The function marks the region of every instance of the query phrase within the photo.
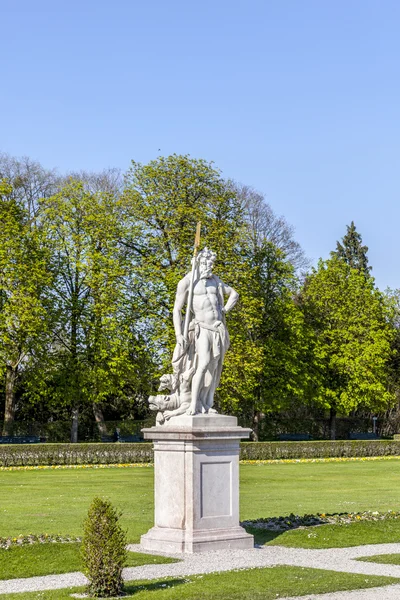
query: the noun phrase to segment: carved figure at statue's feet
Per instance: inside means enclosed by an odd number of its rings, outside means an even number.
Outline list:
[[[156,425],[162,425],[172,417],[184,414],[190,405],[191,399],[191,381],[194,371],[193,367],[178,377],[174,374],[165,374],[161,376],[160,381],[159,391],[168,390],[172,393],[168,394],[161,394],[149,396],[148,400],[150,410],[154,410],[158,411],[156,418]]]

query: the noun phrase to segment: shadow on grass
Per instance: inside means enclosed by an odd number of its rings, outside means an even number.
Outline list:
[[[254,536],[255,545],[262,545],[275,539],[284,533],[291,530],[301,528],[305,529],[311,527],[327,524],[329,523],[329,517],[337,518],[340,514],[330,515],[311,514],[302,516],[292,514],[285,517],[280,517],[262,518],[244,521],[241,524],[249,534]]]
[[[275,539],[281,535],[285,531],[272,531],[264,530],[248,526],[245,527],[246,532],[254,536],[254,542],[255,546],[261,546]]]
[[[124,589],[124,593],[127,595],[133,595],[138,592],[145,591],[151,592],[152,591],[157,591],[161,589],[166,589],[175,587],[186,583],[185,579],[168,579],[161,582],[148,583],[140,585],[125,584]]]

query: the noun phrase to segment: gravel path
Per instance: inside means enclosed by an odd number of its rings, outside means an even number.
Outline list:
[[[164,577],[175,577],[258,567],[268,567],[276,565],[288,565],[370,575],[386,575],[400,578],[400,565],[388,565],[354,561],[357,557],[381,554],[400,553],[400,544],[380,544],[355,547],[317,550],[271,546],[260,547],[249,550],[224,550],[191,555],[169,555],[181,559],[180,563],[166,564],[152,564],[124,569],[124,578],[128,580],[149,579],[156,579]],[[40,591],[85,585],[86,579],[80,572],[65,574],[0,581],[0,594],[28,591]],[[400,584],[390,586],[350,592],[337,592],[332,594],[301,596],[301,600],[383,600],[398,600],[400,596]],[[142,552],[140,545],[130,545],[129,550]]]

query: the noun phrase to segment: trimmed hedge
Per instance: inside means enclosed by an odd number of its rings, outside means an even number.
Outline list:
[[[11,466],[68,465],[91,464],[120,464],[153,462],[153,456],[152,443],[100,443],[52,444],[48,443],[42,444],[0,445],[0,466],[6,467]]]
[[[116,443],[42,444],[0,445],[0,466],[6,467],[11,466],[68,465],[91,464],[112,464],[149,463],[153,462],[152,442],[143,443]],[[241,442],[240,460],[300,459],[305,458],[358,457],[400,456],[400,441],[386,440],[341,440],[335,441],[272,442]]]
[[[242,442],[240,458],[242,460],[298,459],[305,458],[356,457],[366,457],[395,456],[400,455],[400,441],[388,440],[347,440],[327,441],[280,442]]]

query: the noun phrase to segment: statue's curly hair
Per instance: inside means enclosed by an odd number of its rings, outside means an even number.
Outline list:
[[[198,262],[201,258],[205,258],[210,259],[214,262],[215,261],[217,256],[216,253],[206,247],[198,253],[197,258]]]

